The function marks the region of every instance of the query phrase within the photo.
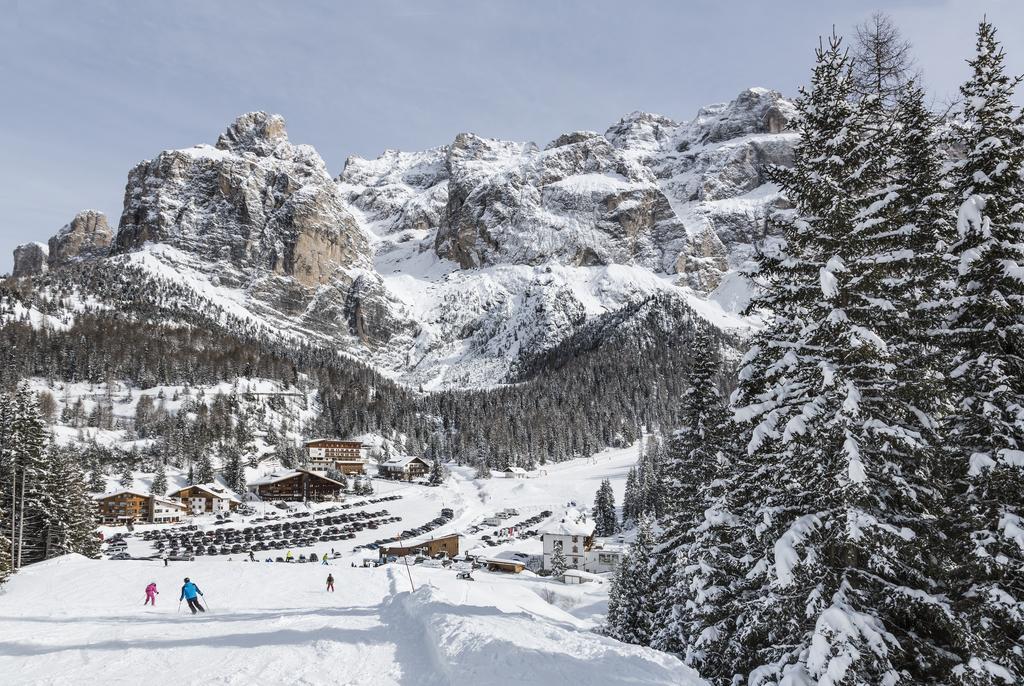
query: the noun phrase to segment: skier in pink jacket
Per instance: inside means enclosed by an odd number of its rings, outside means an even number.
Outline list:
[[[145,588],[146,600],[143,605],[151,604],[155,607],[155,596],[159,593],[155,582],[152,582]]]

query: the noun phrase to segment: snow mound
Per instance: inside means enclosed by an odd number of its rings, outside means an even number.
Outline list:
[[[388,623],[406,625],[432,647],[435,681],[422,683],[510,685],[568,683],[593,684],[657,684],[696,685],[706,683],[674,657],[646,648],[625,644],[573,627],[569,621],[562,623],[541,620],[526,607],[513,604],[517,609],[506,608],[456,604],[447,593],[433,586],[422,586],[414,592],[397,594],[385,611],[402,618]],[[523,604],[529,602],[524,591]]]

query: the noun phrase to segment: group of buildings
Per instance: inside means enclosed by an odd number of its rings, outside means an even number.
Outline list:
[[[337,499],[347,484],[327,475],[361,476],[366,474],[366,460],[362,442],[331,439],[315,439],[306,443],[306,468],[283,469],[250,481],[246,490],[255,500],[316,501]],[[213,513],[228,513],[242,503],[239,497],[216,484],[198,484],[185,487],[164,495],[149,494],[129,488],[96,497],[100,521],[105,524],[140,523],[167,523],[180,521],[185,516]],[[422,457],[409,456],[390,460],[379,465],[378,475],[388,479],[409,480],[424,476],[430,471],[431,463]]]

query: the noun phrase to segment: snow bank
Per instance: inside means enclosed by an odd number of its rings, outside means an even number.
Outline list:
[[[511,685],[534,684],[660,684],[695,685],[705,683],[674,657],[645,648],[625,644],[565,625],[539,621],[527,611],[509,612],[493,607],[457,605],[442,590],[426,585],[415,592],[397,594],[384,612],[393,616],[388,624],[408,626],[411,633],[420,633],[433,663],[428,671],[436,675],[433,681],[425,679],[419,683]]]

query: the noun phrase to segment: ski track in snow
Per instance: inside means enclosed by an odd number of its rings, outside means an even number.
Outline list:
[[[246,563],[217,556],[163,566],[159,560],[108,561],[66,556],[25,568],[0,590],[0,681],[6,686],[34,686],[68,684],[305,684],[388,685],[505,684],[701,684],[689,669],[668,655],[618,642],[592,633],[606,607],[607,585],[566,586],[528,573],[513,575],[475,571],[476,582],[459,581],[452,570],[415,565],[410,568],[416,592],[410,593],[408,571],[399,564],[370,569],[349,565],[373,554],[362,550],[335,561],[327,570],[320,564]],[[444,506],[455,509],[455,519],[434,533],[462,531],[498,510],[516,506],[523,518],[547,508],[556,513],[571,500],[588,507],[602,478],[610,478],[620,504],[626,471],[637,460],[635,446],[543,468],[546,473],[528,480],[471,480],[471,470],[456,467],[443,488],[381,484],[380,493],[400,492],[404,499],[380,504],[404,518],[392,528],[361,532],[352,543],[363,543],[427,521]],[[177,598],[186,575],[204,591],[210,612],[192,617]],[[535,538],[486,549],[492,554],[505,550],[540,552]],[[154,580],[160,591],[155,608],[143,608],[144,586]],[[463,539],[463,549],[477,548],[490,527]],[[561,602],[556,606],[540,598],[540,590],[551,590]],[[328,571],[336,577],[336,593],[324,591]],[[140,555],[147,544],[132,538],[128,550]]]

